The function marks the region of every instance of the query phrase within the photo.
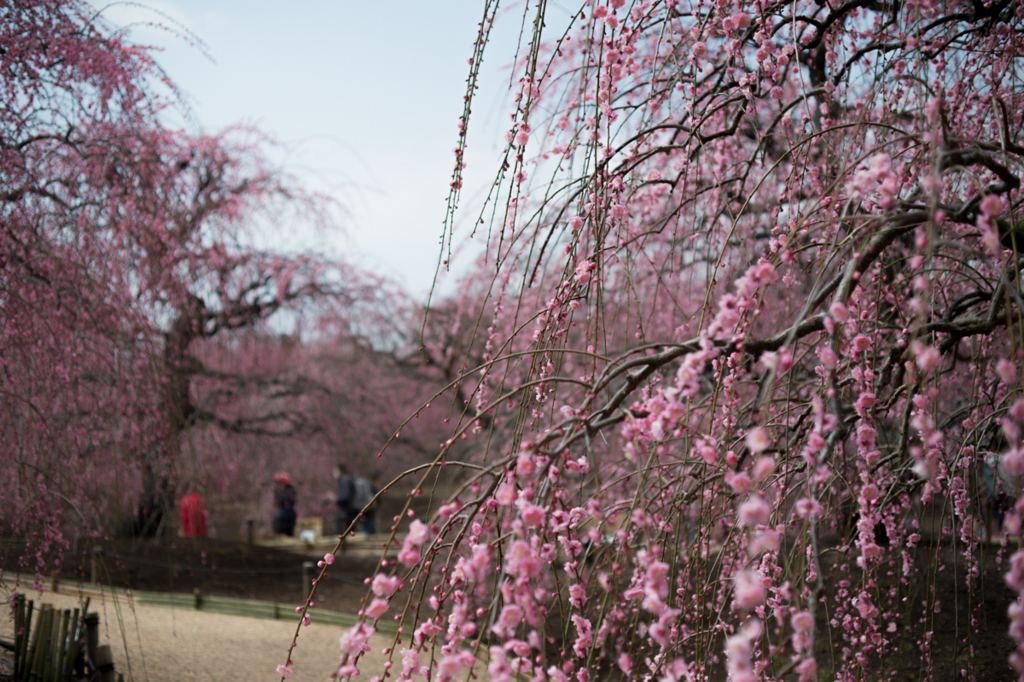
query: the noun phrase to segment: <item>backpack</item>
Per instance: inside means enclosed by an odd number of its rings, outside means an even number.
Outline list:
[[[352,501],[352,507],[357,510],[361,510],[371,502],[375,493],[371,484],[365,477],[356,477],[354,484],[354,491]]]

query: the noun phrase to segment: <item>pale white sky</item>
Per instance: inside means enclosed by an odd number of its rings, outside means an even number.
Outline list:
[[[145,3],[184,25],[206,43],[215,65],[202,52],[166,32],[135,24],[130,34],[136,42],[164,47],[156,59],[190,98],[195,116],[208,132],[241,122],[253,123],[289,148],[284,166],[315,188],[329,188],[347,208],[346,236],[329,245],[365,267],[377,269],[399,280],[413,295],[425,296],[434,273],[468,64],[483,9],[481,0],[362,2],[347,0],[287,3],[249,0],[163,0]],[[510,111],[508,66],[515,51],[523,5],[510,3],[493,37],[471,128],[464,207],[493,178]],[[169,22],[152,13],[126,4],[106,7],[105,17],[119,27],[139,21]],[[472,215],[463,211],[464,225],[472,223]],[[291,247],[285,231],[282,246]]]

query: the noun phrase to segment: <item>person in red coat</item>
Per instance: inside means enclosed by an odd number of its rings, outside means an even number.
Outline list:
[[[208,533],[207,526],[207,513],[203,498],[190,484],[181,499],[180,506],[180,525],[183,537],[206,537]]]

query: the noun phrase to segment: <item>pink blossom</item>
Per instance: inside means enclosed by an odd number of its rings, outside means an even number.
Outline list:
[[[425,524],[417,519],[412,521],[406,538],[406,542],[418,546],[423,544],[427,538],[429,529]]]
[[[756,454],[765,450],[770,444],[770,439],[766,430],[761,427],[757,427],[748,431],[746,438],[746,444],[750,451]]]
[[[812,614],[807,611],[801,611],[793,614],[791,621],[794,631],[801,633],[805,633],[810,632],[814,624],[814,619]]]
[[[1007,384],[1011,384],[1016,380],[1017,370],[1013,362],[1002,357],[997,363],[996,370],[997,374],[1002,382]]]
[[[292,675],[293,671],[292,669],[284,664],[278,664],[276,669],[277,673],[283,677],[288,677]]]
[[[523,610],[519,605],[513,604],[509,604],[503,608],[497,620],[497,624],[504,628],[512,629],[516,627],[522,619],[523,615]]]
[[[840,301],[834,301],[831,305],[829,311],[832,318],[839,322],[844,322],[848,320],[850,316],[848,308]]]
[[[727,484],[731,487],[733,491],[739,494],[744,494],[750,492],[753,486],[750,476],[744,472],[735,472],[730,470],[725,473],[724,479]]]
[[[537,465],[533,454],[529,450],[525,450],[517,456],[516,473],[521,476],[528,476],[532,474],[536,471]]]
[[[862,353],[868,350],[873,346],[870,338],[863,334],[857,334],[852,341],[852,347],[855,352]]]
[[[409,649],[403,649],[402,652],[403,669],[402,673],[402,677],[406,679],[410,677],[413,674],[419,672],[420,660],[420,656],[415,650]]]
[[[488,671],[490,678],[493,682],[510,682],[512,678],[512,671],[508,663],[504,647],[499,646],[491,646],[489,654]]]
[[[828,346],[823,345],[818,347],[817,352],[823,366],[827,369],[835,369],[838,363],[838,359],[836,353]]]
[[[1014,403],[1009,410],[1009,414],[1018,421],[1024,421],[1024,398],[1020,398]]]
[[[857,441],[858,447],[862,450],[870,450],[875,448],[877,432],[874,428],[866,424],[861,424],[857,429]],[[873,405],[874,396],[875,395],[871,394]]]
[[[861,393],[856,402],[855,407],[859,413],[864,414],[872,408],[876,403],[876,397],[874,393],[866,390],[865,392]]]
[[[372,620],[377,620],[387,612],[390,608],[388,603],[385,599],[375,598],[365,610],[366,616]]]
[[[755,534],[750,543],[749,552],[751,556],[758,556],[765,552],[773,552],[778,550],[780,546],[780,535],[778,531],[767,529],[762,532]]]
[[[516,540],[511,545],[506,556],[507,565],[509,573],[524,578],[533,578],[538,576],[541,568],[540,558],[535,550],[525,540]]]
[[[743,571],[735,576],[735,588],[733,606],[735,608],[748,611],[763,603],[765,598],[765,591],[761,583],[761,577],[757,574],[751,571]]]
[[[404,546],[400,551],[397,558],[399,562],[406,566],[415,566],[420,560],[421,556],[419,547],[413,546]]]
[[[766,525],[769,520],[771,510],[767,503],[758,495],[752,495],[744,502],[740,506],[738,510],[738,517],[742,525],[749,527],[754,527],[760,525]]]
[[[588,283],[591,277],[591,273],[596,267],[595,263],[588,261],[583,261],[575,268],[575,277],[576,281],[582,284]]]
[[[438,664],[437,673],[437,679],[441,682],[450,682],[459,676],[460,672],[465,665],[468,657],[470,666],[474,661],[471,653],[466,651],[458,651],[443,656]]]
[[[339,646],[342,653],[352,656],[364,653],[371,649],[368,643],[369,637],[374,633],[374,628],[370,625],[366,623],[357,623],[344,633],[339,639]]]
[[[328,553],[324,555],[323,560],[325,564],[330,565],[335,562],[335,558],[333,553]]]
[[[671,623],[679,615],[679,610],[666,608],[662,612],[658,620],[649,629],[650,636],[662,647],[667,647],[670,643],[670,639],[672,635]]]
[[[506,506],[510,505],[516,500],[516,491],[515,486],[509,483],[502,483],[498,488],[495,494],[495,499],[499,505]]]
[[[764,479],[774,470],[776,462],[772,457],[760,457],[755,463],[753,471],[754,478],[759,481]]]
[[[939,351],[934,346],[926,345],[915,342],[914,347],[916,358],[916,365],[924,372],[931,373],[939,366],[941,358]]]
[[[539,527],[543,525],[546,515],[545,509],[539,506],[528,502],[524,502],[521,507],[521,515],[524,523],[529,527]]]
[[[796,502],[795,507],[797,515],[802,518],[820,517],[824,508],[815,500],[808,498],[801,498]]]
[[[569,596],[570,604],[578,609],[582,609],[587,600],[586,592],[583,586],[578,583],[573,583],[569,588]]]
[[[727,669],[730,682],[754,682],[760,678],[754,673],[752,663],[753,645],[761,633],[761,622],[757,619],[752,619],[737,632],[726,640],[725,650],[727,657]]]
[[[663,599],[667,596],[669,587],[668,579],[668,575],[670,567],[667,563],[660,561],[651,561],[647,567],[647,586],[659,597]]]
[[[799,676],[798,682],[810,682],[817,678],[818,665],[814,657],[808,657],[800,661],[796,668],[796,670]]]
[[[1018,447],[1013,447],[1002,456],[1002,464],[1009,475],[1017,477],[1024,476],[1024,448]]]
[[[399,576],[388,576],[382,573],[379,573],[374,576],[371,586],[372,593],[380,597],[389,597],[400,588],[402,580]]]
[[[986,215],[992,216],[1000,214],[1004,209],[1004,205],[1002,199],[997,195],[989,194],[984,197],[980,203],[981,211]]]
[[[593,644],[592,624],[589,620],[573,613],[571,619],[577,630],[577,637],[573,645],[573,651],[579,657],[585,657]]]

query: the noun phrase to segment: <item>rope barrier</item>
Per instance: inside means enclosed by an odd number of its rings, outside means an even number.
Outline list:
[[[135,557],[126,557],[104,550],[103,555],[121,561],[172,569],[178,571],[211,573],[262,575],[300,573],[302,568],[256,569],[220,569],[213,567],[205,567],[185,566]]]
[[[104,550],[102,554],[106,557],[110,557],[116,560],[170,569],[182,572],[195,572],[217,574],[250,575],[276,575],[299,574],[303,572],[302,567],[292,568],[264,569],[224,569],[212,567],[199,567],[185,566],[135,557],[127,557]],[[362,581],[353,579],[338,575],[327,573],[326,577],[331,580],[336,580],[343,583],[361,586],[366,584]]]

